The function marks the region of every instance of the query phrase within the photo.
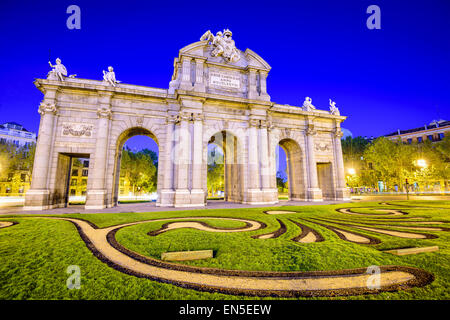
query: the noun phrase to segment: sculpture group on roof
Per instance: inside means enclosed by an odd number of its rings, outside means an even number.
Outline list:
[[[232,38],[232,33],[229,29],[225,29],[223,32],[219,31],[216,34],[216,36],[213,35],[210,30],[204,33],[200,39],[200,41],[207,41],[211,43],[214,48],[211,52],[211,56],[215,57],[222,56],[226,61],[231,62],[237,62],[240,58],[240,54],[238,50],[235,46],[235,42]]]
[[[48,73],[47,77],[48,79],[55,80],[63,81],[67,77],[71,78],[75,78],[76,74],[68,76],[67,70],[65,66],[61,63],[61,59],[57,57],[56,62],[54,66],[50,61],[48,62],[52,70]],[[114,70],[112,66],[108,66],[108,71],[103,70],[103,81],[106,83],[115,87],[120,81],[116,80],[115,74]]]

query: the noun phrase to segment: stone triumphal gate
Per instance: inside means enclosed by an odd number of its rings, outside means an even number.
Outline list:
[[[334,102],[330,101],[330,110],[317,110],[307,96],[302,106],[279,105],[271,101],[266,85],[266,79],[271,68],[261,57],[249,49],[244,52],[236,49],[229,29],[214,35],[208,31],[199,41],[182,48],[174,62],[174,72],[167,90],[117,82],[112,66],[103,72],[103,81],[82,79],[69,74],[59,58],[45,79],[35,79],[35,85],[45,96],[39,107],[41,118],[31,188],[27,193],[25,207],[32,209],[40,209],[60,207],[66,204],[70,165],[72,157],[90,158],[86,202],[86,209],[111,207],[117,204],[121,153],[126,140],[135,135],[147,135],[155,140],[159,148],[157,183],[157,206],[175,206],[184,207],[205,205],[207,192],[207,149],[209,143],[215,143],[223,149],[225,166],[225,200],[250,204],[272,204],[278,202],[276,179],[276,148],[279,143],[286,153],[290,199],[317,201],[324,199],[342,200],[348,198],[345,182],[341,144],[341,123],[345,118],[339,114]]]

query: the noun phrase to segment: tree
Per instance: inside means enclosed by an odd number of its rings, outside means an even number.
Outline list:
[[[121,166],[121,173],[129,182],[132,187],[134,193],[137,191],[153,192],[156,190],[157,182],[157,177],[156,173],[157,171],[151,156],[150,150],[145,151],[133,152],[129,149],[124,149],[122,153]]]
[[[385,183],[386,188],[392,187],[396,185],[400,187],[404,184],[406,178],[412,178],[411,173],[413,170],[413,162],[411,156],[413,152],[413,146],[404,144],[400,141],[396,143],[384,137],[381,137],[376,139],[373,143],[368,146],[364,153],[364,158],[367,163],[369,168],[371,167],[377,178]]]
[[[276,179],[278,191],[283,193],[284,191],[285,193],[287,188],[288,190],[288,184],[287,180],[284,175],[283,172],[279,171],[277,171]]]
[[[211,196],[216,192],[224,189],[224,162],[222,153],[217,152],[214,157],[214,161],[208,161],[207,176],[207,184],[208,192]]]

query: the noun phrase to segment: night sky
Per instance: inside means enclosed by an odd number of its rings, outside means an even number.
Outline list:
[[[117,79],[123,82],[154,87],[167,88],[173,71],[173,60],[178,54],[179,49],[198,40],[208,28],[214,33],[229,27],[239,49],[251,48],[273,66],[268,78],[268,91],[274,102],[301,106],[305,96],[310,96],[315,107],[328,110],[328,98],[335,100],[342,114],[349,117],[342,125],[355,135],[378,136],[402,129],[418,127],[440,118],[450,120],[450,40],[450,0],[408,1],[355,0],[351,1],[228,1],[113,1],[60,1],[49,3],[37,1],[1,1],[0,5],[0,25],[2,45],[0,52],[0,123],[14,121],[23,124],[29,131],[37,131],[39,124],[38,106],[43,96],[32,83],[34,78],[44,78],[50,69],[47,62],[60,57],[69,74],[77,74],[79,78],[102,79],[102,71],[110,65],[114,67]],[[77,4],[81,9],[81,30],[69,30],[66,26],[67,6]],[[381,9],[381,30],[370,30],[366,27],[367,7],[376,3]]]

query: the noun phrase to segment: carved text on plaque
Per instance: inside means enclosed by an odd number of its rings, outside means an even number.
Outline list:
[[[238,76],[224,73],[216,72],[211,72],[209,77],[211,86],[212,85],[216,85],[217,86],[229,88],[238,89],[240,88],[240,77]]]

